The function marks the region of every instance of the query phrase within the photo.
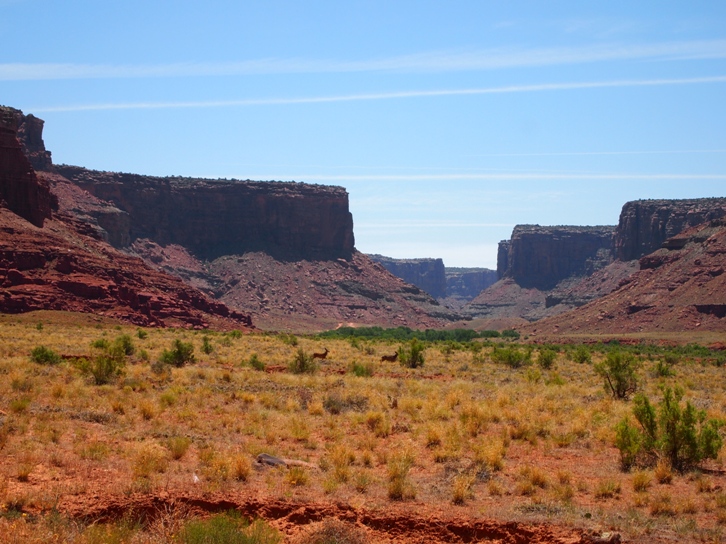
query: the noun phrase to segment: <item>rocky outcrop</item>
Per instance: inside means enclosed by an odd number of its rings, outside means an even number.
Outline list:
[[[518,225],[514,229],[507,248],[506,267],[502,277],[512,279],[519,285],[526,288],[550,289],[566,278],[589,274],[611,262],[612,240],[615,226],[584,227],[574,226],[560,226]],[[504,267],[498,266],[498,271]]]
[[[25,154],[32,166],[37,171],[47,171],[52,169],[51,152],[46,150],[42,135],[44,125],[44,121],[31,114],[26,116],[19,112],[18,120],[18,131],[17,136]]]
[[[497,281],[498,277],[497,271],[484,268],[470,268],[446,267],[446,297],[438,299],[440,303],[452,309],[459,311],[468,303]]]
[[[165,178],[86,170],[81,167],[55,166],[59,173],[99,199],[111,202],[130,216],[130,241],[140,238],[150,239],[163,246],[174,244],[183,246],[202,259],[212,260],[224,255],[233,255],[253,251],[264,251],[280,259],[350,259],[354,247],[353,224],[348,205],[348,195],[344,188],[291,182],[264,182],[198,179],[173,177]]]
[[[38,179],[17,138],[18,124],[22,116],[21,112],[12,108],[0,107],[0,198],[10,210],[37,226],[42,226],[45,220],[51,216],[52,210],[57,204],[50,192],[49,186]]]
[[[551,335],[616,334],[639,333],[692,333],[696,331],[726,331],[726,224],[725,220],[714,220],[687,230],[666,242],[665,247],[641,258],[639,271],[623,281],[619,289],[578,309],[526,326],[526,332],[540,338]],[[694,342],[692,334],[685,334],[680,340],[686,342]]]
[[[373,261],[377,262],[394,275],[411,284],[415,285],[435,298],[442,298],[446,296],[446,289],[447,285],[446,274],[446,270],[442,259],[438,258],[406,259],[396,259],[376,254],[368,255]]]
[[[614,245],[616,258],[623,261],[637,259],[655,251],[668,239],[691,227],[726,216],[726,198],[707,198],[703,199],[668,200],[639,200],[626,203],[622,209],[618,226],[615,233]]]
[[[35,310],[60,310],[99,314],[146,326],[180,326],[202,328],[212,325],[223,328],[249,328],[252,323],[249,315],[232,311],[222,303],[213,300],[169,274],[159,272],[149,267],[140,259],[121,253],[102,241],[82,233],[87,225],[72,217],[59,214],[57,218],[47,220],[44,228],[37,228],[9,210],[0,208],[0,231],[4,234],[0,239],[0,313],[22,313]]]
[[[446,267],[446,293],[447,297],[455,297],[464,300],[470,300],[476,297],[479,293],[495,283],[498,279],[498,275],[497,271],[484,268],[472,268]]]
[[[427,293],[395,276],[365,255],[354,250],[351,259],[286,261],[276,259],[264,252],[248,252],[243,255],[226,255],[212,261],[201,262],[181,246],[173,245],[163,247],[149,240],[136,240],[132,247],[135,252],[159,269],[173,273],[205,292],[211,293],[230,307],[247,309],[255,315],[255,324],[265,329],[306,331],[310,332],[333,328],[342,325],[406,326],[419,329],[441,327],[459,317],[456,313],[441,305]]]

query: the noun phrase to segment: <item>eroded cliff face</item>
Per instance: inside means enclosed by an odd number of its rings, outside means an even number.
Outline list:
[[[513,278],[518,285],[526,288],[551,289],[564,279],[574,276],[590,274],[596,270],[607,265],[611,260],[612,243],[615,226],[582,227],[576,226],[559,226],[519,225],[514,228],[511,239],[507,245],[506,266],[502,277]]]
[[[536,323],[526,328],[526,332],[541,338],[551,335],[565,336],[571,334],[677,333],[703,331],[726,331],[726,223],[723,219],[710,221],[689,229],[666,241],[662,248],[640,259],[640,269],[623,282],[618,290],[571,312]],[[676,340],[691,342],[693,337],[686,334]]]
[[[44,125],[44,121],[31,114],[27,115],[20,114],[18,120],[18,126],[17,137],[23,149],[24,153],[36,171],[43,171],[50,170],[52,166],[51,152],[46,150],[42,134]]]
[[[0,200],[12,211],[38,227],[42,227],[45,219],[50,218],[53,209],[57,204],[50,191],[48,184],[39,180],[36,175],[17,138],[18,126],[23,114],[14,108],[0,107]]]
[[[614,240],[615,254],[616,258],[625,261],[637,259],[659,249],[666,240],[691,227],[726,216],[726,198],[706,198],[700,199],[666,200],[639,200],[626,203],[622,209]]]
[[[374,254],[368,256],[374,261],[379,263],[387,270],[396,276],[411,284],[415,285],[435,298],[442,298],[446,296],[446,270],[442,259],[438,258],[406,259],[396,259],[380,255]]]
[[[281,259],[350,259],[354,248],[353,221],[348,206],[348,195],[344,188],[289,182],[265,182],[216,180],[170,177],[166,178],[96,171],[70,166],[55,166],[59,173],[96,197],[110,202],[130,215],[130,241],[140,238],[150,239],[163,246],[177,244],[185,247],[200,258],[212,260],[223,255],[240,254],[251,251],[262,251]]]
[[[498,275],[497,271],[484,268],[470,268],[446,267],[446,296],[458,298],[462,300],[471,300],[476,297],[479,293],[495,283],[498,279]]]

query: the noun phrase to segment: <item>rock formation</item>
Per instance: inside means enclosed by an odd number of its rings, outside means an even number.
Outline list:
[[[52,167],[51,152],[46,150],[42,135],[44,124],[43,120],[31,114],[25,115],[18,111],[18,121],[17,138],[20,142],[24,152],[33,167],[36,171],[49,171]]]
[[[264,252],[248,252],[243,255],[226,255],[212,261],[201,262],[180,246],[161,246],[149,240],[136,240],[132,246],[135,252],[160,269],[173,273],[205,292],[211,293],[230,307],[243,308],[253,313],[257,325],[265,329],[311,331],[334,328],[342,324],[351,325],[406,326],[414,328],[434,328],[456,319],[458,315],[441,305],[427,293],[395,276],[365,255],[355,251],[349,260],[278,260]]]
[[[241,254],[251,251],[263,251],[280,259],[350,259],[354,246],[352,214],[348,210],[348,195],[344,188],[291,182],[261,182],[170,177],[164,178],[118,173],[93,171],[71,166],[56,166],[57,172],[99,199],[111,202],[130,216],[130,241],[139,238],[150,239],[163,246],[174,244],[183,246],[202,259],[214,259],[224,255]]]
[[[396,276],[411,284],[415,285],[435,298],[442,298],[446,296],[446,288],[447,284],[445,267],[442,259],[438,258],[406,259],[397,259],[375,254],[368,256],[374,261],[379,263],[387,270]]]
[[[446,267],[445,271],[446,275],[446,297],[467,301],[471,300],[484,290],[495,283],[498,279],[498,275],[497,271],[484,268],[472,268]]]
[[[38,180],[28,159],[25,155],[16,136],[22,113],[12,108],[0,107],[0,199],[10,210],[39,227],[43,225],[45,219],[49,218],[53,209],[57,204],[50,192],[49,185]]]
[[[592,227],[562,226],[544,227],[537,225],[519,225],[514,228],[510,242],[503,247],[507,247],[506,267],[498,265],[498,271],[503,268],[502,278],[511,278],[522,287],[544,290],[551,289],[564,279],[574,276],[587,275],[606,265],[611,261],[614,226]]]
[[[497,273],[500,280],[482,292],[462,309],[469,317],[489,319],[502,318],[523,318],[531,321],[561,312],[591,300],[587,291],[577,284],[595,272],[609,265],[612,260],[612,241],[615,227],[607,226],[584,227],[574,226],[561,226],[545,227],[537,225],[518,225],[513,230],[511,239],[499,243]],[[609,279],[597,289],[616,288],[621,278],[622,271],[613,271],[614,277],[602,276]]]
[[[688,228],[699,224],[726,216],[726,198],[706,198],[701,199],[667,200],[641,200],[629,202],[623,206],[615,236],[614,245],[616,258],[622,261],[637,259],[658,249],[667,239],[676,235]]]
[[[23,118],[21,112],[8,108],[0,108],[0,194],[4,203],[0,208],[0,302],[0,312],[15,313],[37,310],[64,310],[95,313],[114,317],[141,325],[159,326],[170,325],[205,327],[212,323],[219,327],[242,328],[252,326],[248,315],[232,311],[176,278],[150,268],[140,259],[121,253],[102,241],[93,226],[68,213],[52,213],[52,207],[57,205],[46,180],[37,177],[17,138],[18,121]],[[35,131],[42,123],[29,122],[25,124]],[[25,134],[26,139],[33,132],[29,128]]]
[[[706,331],[726,332],[726,220],[713,220],[689,229],[665,242],[664,247],[640,259],[640,270],[624,281],[619,289],[578,309],[526,326],[526,332],[540,337],[550,335],[619,334],[653,332]]]

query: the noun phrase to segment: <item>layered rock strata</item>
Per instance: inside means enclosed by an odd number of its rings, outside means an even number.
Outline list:
[[[263,251],[280,259],[350,259],[354,248],[353,221],[348,206],[348,195],[344,188],[291,182],[261,182],[170,177],[166,178],[87,170],[79,167],[55,166],[59,173],[99,199],[111,202],[130,216],[130,241],[140,238],[150,239],[163,246],[175,244],[185,247],[200,258],[212,260],[224,255],[242,254],[252,251]]]
[[[503,269],[502,277],[512,279],[521,287],[545,290],[550,289],[566,278],[590,274],[596,270],[605,266],[612,260],[612,243],[615,226],[582,227],[576,226],[560,226],[544,227],[537,225],[516,225],[512,233],[512,237],[507,245],[506,267],[498,266],[498,270]]]
[[[32,166],[24,153],[16,136],[19,122],[22,117],[22,112],[11,108],[0,107],[0,200],[12,211],[37,226],[42,226],[45,220],[51,216],[52,210],[57,204],[50,191],[48,184],[38,180]]]
[[[666,241],[664,247],[640,259],[640,270],[624,281],[618,290],[575,310],[528,326],[527,332],[535,335],[624,334],[628,333],[702,331],[726,331],[726,228],[726,221],[714,220],[689,229]]]
[[[726,198],[706,198],[702,199],[667,200],[639,200],[626,203],[622,209],[618,226],[615,233],[614,244],[616,258],[622,261],[637,259],[658,249],[668,239],[691,227],[726,216]]]
[[[411,284],[415,285],[435,298],[442,298],[446,296],[446,289],[447,285],[446,274],[446,270],[442,259],[438,258],[404,259],[396,259],[376,254],[368,255],[373,261],[377,262],[394,275]]]

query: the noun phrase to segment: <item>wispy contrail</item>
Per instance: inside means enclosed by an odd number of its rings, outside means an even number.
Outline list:
[[[570,180],[613,181],[623,180],[634,181],[699,180],[726,180],[726,174],[641,174],[629,173],[595,174],[590,173],[576,174],[522,173],[475,173],[469,174],[454,173],[450,174],[416,174],[404,175],[400,174],[352,175],[297,175],[293,178],[308,181],[485,181]]]
[[[646,60],[658,61],[726,58],[726,40],[701,40],[644,44],[620,44],[616,43],[571,47],[528,48],[516,47],[504,47],[479,50],[425,52],[385,58],[348,61],[298,58],[267,58],[233,62],[183,62],[155,65],[109,65],[66,63],[0,63],[0,80],[11,81],[35,80],[144,78],[229,76],[240,75],[372,72],[430,73],[576,64],[611,61]]]
[[[279,105],[383,100],[413,98],[518,93],[586,89],[624,87],[633,87],[719,83],[726,82],[726,76],[714,76],[710,77],[636,80],[622,80],[591,82],[556,83],[465,89],[425,90],[309,97],[273,98],[209,101],[116,103],[36,107],[27,109],[34,112],[63,112],[107,110],[154,109],[189,108],[210,108]]]
[[[674,154],[698,154],[721,153],[726,153],[726,149],[712,149],[710,150],[655,150],[649,151],[645,150],[631,151],[596,151],[574,152],[553,152],[531,153],[489,153],[485,154],[465,155],[471,157],[536,157],[559,156],[596,156],[603,155],[607,156],[614,155],[646,155],[657,154],[661,155]]]

